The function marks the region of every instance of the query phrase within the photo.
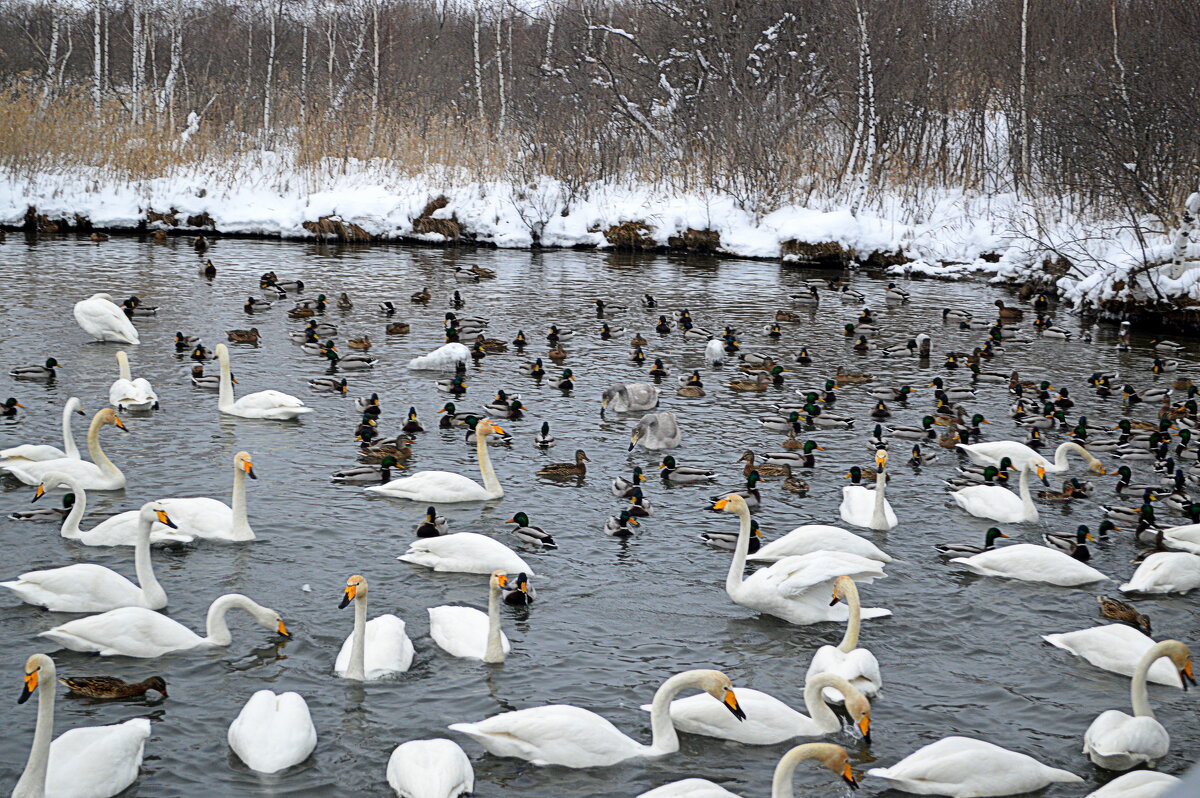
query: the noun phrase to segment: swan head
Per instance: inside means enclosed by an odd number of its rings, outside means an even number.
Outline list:
[[[804,759],[813,759],[832,772],[839,775],[852,789],[858,789],[858,785],[855,779],[848,754],[842,746],[830,743],[808,743],[796,747],[787,752],[781,760],[781,766],[783,761],[798,755]]]
[[[65,485],[75,490],[74,480],[68,475],[62,472],[56,471],[51,471],[44,474],[41,482],[36,488],[34,498],[30,501],[36,501],[52,489]]]
[[[24,676],[24,685],[17,704],[24,704],[37,689],[41,681],[41,673],[43,669],[48,671],[48,677],[52,690],[55,676],[55,666],[53,661],[47,654],[32,654],[26,661]]]
[[[1183,688],[1187,690],[1189,682],[1194,686],[1197,682],[1193,675],[1192,663],[1188,646],[1180,641],[1172,640],[1164,648],[1164,653],[1172,662],[1178,671]]]
[[[177,525],[171,520],[166,512],[160,508],[155,506],[153,501],[142,506],[139,511],[139,517],[145,520],[156,522],[173,529],[178,529]]]
[[[493,423],[487,418],[478,421],[475,427],[476,436],[486,436],[492,434],[505,434],[505,431],[499,426]]]
[[[863,741],[870,744],[870,704],[868,699],[857,690],[845,696],[845,708],[862,735]]]
[[[229,357],[228,350],[225,344],[221,343],[215,347],[215,356],[222,362],[228,362]]]
[[[733,514],[738,514],[744,512],[749,512],[749,508],[744,498],[740,495],[735,493],[727,496],[715,502],[713,506],[713,510],[727,512]]]
[[[124,424],[115,411],[110,408],[105,408],[97,412],[96,416],[100,421],[100,425],[112,425],[125,432],[129,431]]]
[[[882,449],[877,449],[875,453],[875,460],[877,469],[882,470],[886,468],[888,457],[887,452]]]
[[[838,577],[834,582],[832,599],[829,606],[831,606],[852,595],[857,596],[858,594],[856,583],[850,576],[843,575]]]
[[[248,452],[241,451],[234,455],[234,463],[235,467],[243,472],[248,476],[253,479],[257,478],[253,468],[253,464],[251,456]]]
[[[506,571],[502,569],[497,569],[492,572],[489,581],[489,586],[490,590],[498,591],[507,586],[509,581],[508,576]]]
[[[339,609],[344,608],[357,598],[360,592],[365,599],[367,588],[367,584],[365,578],[360,575],[353,575],[348,578],[343,592],[343,596],[339,605]]]
[[[744,720],[746,715],[739,705],[731,680],[724,673],[714,670],[701,669],[689,672],[689,682],[718,700],[739,720]]]

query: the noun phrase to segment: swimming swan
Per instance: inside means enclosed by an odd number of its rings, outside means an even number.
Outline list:
[[[811,524],[797,527],[785,535],[763,546],[755,553],[749,555],[747,560],[773,562],[788,556],[799,555],[828,550],[845,552],[886,563],[891,562],[892,558],[867,539],[838,527],[818,524]]]
[[[28,658],[25,667],[24,687],[18,702],[23,705],[39,686],[37,719],[30,754],[25,768],[12,793],[13,798],[44,798],[48,795],[78,798],[107,798],[121,793],[137,779],[142,761],[145,742],[151,731],[150,720],[138,717],[117,725],[79,727],[68,730],[52,741],[57,674],[54,661],[46,654],[34,654]]]
[[[215,351],[219,361],[220,373],[218,408],[220,413],[250,419],[291,420],[301,415],[312,412],[312,408],[307,408],[301,400],[288,394],[273,390],[255,392],[234,400],[228,349],[225,344],[218,344]]]
[[[176,523],[181,533],[203,539],[242,542],[254,540],[255,535],[248,522],[246,499],[246,478],[256,479],[250,454],[244,451],[235,454],[233,460],[234,474],[231,498],[232,507],[216,499],[204,497],[161,498],[156,504],[164,508]]]
[[[123,350],[119,350],[115,355],[119,370],[119,377],[111,385],[109,391],[109,403],[120,411],[131,410],[149,410],[158,406],[158,398],[149,381],[144,378],[132,379],[127,355]]]
[[[650,413],[643,416],[636,425],[631,435],[629,448],[631,452],[636,445],[641,445],[645,450],[656,451],[676,448],[680,445],[682,436],[675,414],[669,410],[657,413]]]
[[[1023,543],[993,549],[968,557],[955,557],[949,562],[962,564],[977,574],[1064,586],[1076,586],[1109,579],[1103,573],[1079,561],[1062,551],[1045,546]]]
[[[472,607],[454,606],[439,606],[429,608],[430,635],[438,646],[451,655],[456,657],[481,660],[486,663],[502,663],[511,649],[510,643],[500,628],[499,607],[502,588],[507,584],[507,573],[502,570],[494,570],[489,580],[488,609],[486,614]]]
[[[22,601],[57,612],[103,612],[123,607],[140,607],[156,610],[167,606],[167,596],[154,574],[150,552],[151,529],[155,520],[171,529],[175,526],[167,514],[153,501],[142,506],[138,513],[138,537],[134,552],[137,585],[109,568],[91,563],[81,563],[54,569],[27,572],[20,575],[17,581],[0,583],[14,592]]]
[[[504,430],[484,418],[476,423],[476,453],[483,482],[482,486],[466,476],[447,471],[422,471],[407,477],[396,479],[382,485],[367,486],[365,490],[386,496],[430,503],[451,503],[473,501],[483,501],[501,498],[504,493],[491,463],[486,439],[492,434],[504,434]]]
[[[822,673],[832,673],[846,680],[867,698],[874,698],[882,687],[882,680],[877,659],[868,649],[857,647],[861,624],[861,603],[856,583],[850,577],[842,576],[834,582],[833,601],[844,599],[849,607],[849,616],[845,633],[838,646],[825,645],[818,649],[809,665],[805,678],[807,682]],[[830,702],[840,702],[844,699],[834,688],[825,688],[824,699]]]
[[[615,412],[631,412],[652,410],[658,406],[660,393],[658,388],[653,385],[645,383],[619,383],[611,386],[602,393],[601,406],[601,417],[605,415],[605,410],[611,410]]]
[[[830,606],[828,590],[837,577],[845,575],[868,582],[884,576],[881,563],[844,552],[822,551],[785,558],[743,579],[751,529],[750,511],[743,498],[735,493],[714,504],[714,509],[737,514],[740,520],[739,536],[726,579],[726,592],[734,602],[750,609],[802,625],[826,621],[847,621],[849,609],[841,604]],[[891,615],[890,609],[868,608],[862,612],[862,617],[873,618]]]
[[[991,465],[998,466],[1004,457],[1008,457],[1016,469],[1020,469],[1027,463],[1040,464],[1047,473],[1063,473],[1070,467],[1067,458],[1068,453],[1075,453],[1083,457],[1092,471],[1101,475],[1106,473],[1100,461],[1078,443],[1070,441],[1062,443],[1057,447],[1053,463],[1049,462],[1036,450],[1024,444],[1014,441],[997,441],[972,444],[956,444],[956,447],[966,453],[969,459],[976,464],[984,466]]]
[[[339,608],[343,608],[353,601],[355,605],[353,633],[345,639],[335,662],[335,673],[344,678],[362,681],[380,679],[409,670],[414,655],[414,648],[407,635],[404,621],[392,614],[382,615],[368,622],[366,618],[368,586],[365,578],[360,575],[352,575],[347,581]]]
[[[87,443],[92,462],[68,457],[50,460],[6,462],[0,468],[7,471],[23,483],[31,486],[40,484],[47,473],[57,471],[74,478],[79,486],[89,490],[111,491],[124,489],[127,480],[119,468],[109,459],[100,447],[99,432],[102,427],[112,425],[123,431],[128,431],[121,420],[111,408],[103,408],[94,415],[89,427]]]
[[[255,771],[270,774],[298,764],[307,759],[316,746],[317,736],[307,704],[302,696],[294,692],[276,694],[267,688],[256,692],[249,698],[228,729],[227,740],[230,747],[246,765]]]
[[[398,746],[391,754],[386,770],[388,783],[400,798],[454,798],[474,792],[474,771],[464,751],[455,743],[442,737],[437,739],[408,741]]]
[[[1018,495],[1004,487],[997,485],[972,485],[950,493],[957,505],[973,516],[988,519],[1002,523],[1030,523],[1038,521],[1039,513],[1032,499],[1028,483],[1030,470],[1035,469],[1039,477],[1044,480],[1045,470],[1041,464],[1031,463],[1022,467]]]
[[[499,569],[509,573],[524,573],[530,576],[535,575],[530,566],[518,555],[503,543],[491,537],[477,533],[466,532],[419,539],[410,544],[406,553],[396,559],[430,568],[436,571],[488,574]]]
[[[1127,676],[1132,676],[1145,653],[1153,648],[1155,641],[1137,629],[1119,623],[1099,626],[1073,632],[1043,636],[1043,640],[1057,647],[1064,649],[1101,669]],[[1165,662],[1154,661],[1148,672],[1148,679],[1154,683],[1183,688],[1184,684],[1178,672]]]
[[[1155,717],[1148,700],[1147,677],[1151,666],[1161,658],[1169,659],[1186,685],[1187,681],[1196,682],[1192,676],[1192,665],[1189,648],[1178,640],[1164,640],[1154,645],[1142,655],[1131,681],[1131,699],[1134,715],[1130,716],[1120,710],[1107,710],[1095,718],[1084,735],[1083,751],[1095,765],[1110,770],[1127,770],[1144,764],[1151,768],[1168,753],[1170,738],[1166,729]]]
[[[853,788],[857,786],[846,750],[838,745],[827,743],[807,743],[791,749],[780,759],[774,771],[771,798],[794,798],[793,781],[795,770],[799,763],[806,760],[815,760],[839,776]],[[638,798],[740,798],[735,794],[705,779],[686,779],[657,788],[641,794]]]
[[[875,490],[872,491],[861,485],[851,485],[843,487],[843,498],[840,508],[840,516],[846,523],[879,531],[890,530],[898,524],[897,516],[885,496],[887,452],[879,448],[876,452],[877,473]]]
[[[50,445],[25,444],[0,451],[0,461],[38,461],[69,458],[79,460],[80,454],[72,434],[72,414],[85,415],[79,398],[70,397],[64,407],[62,415],[62,427],[64,450]]]
[[[682,689],[697,688],[723,704],[735,717],[744,717],[728,676],[714,670],[689,670],[669,678],[656,690],[651,711],[652,742],[649,746],[640,743],[621,732],[609,721],[596,713],[571,705],[550,705],[502,713],[478,722],[450,724],[449,729],[469,735],[493,755],[520,758],[539,766],[556,765],[574,768],[603,767],[634,758],[657,757],[679,751],[679,739],[670,718],[670,702]]]
[[[132,323],[112,300],[111,294],[98,293],[85,300],[81,300],[74,305],[73,314],[80,327],[95,339],[102,342],[116,342],[136,345],[140,343],[139,336]]]
[[[224,617],[230,608],[240,608],[248,612],[259,625],[285,637],[289,634],[279,614],[274,610],[261,606],[242,594],[227,594],[214,599],[207,613],[205,637],[201,637],[183,625],[157,612],[139,607],[127,607],[71,621],[38,634],[70,650],[98,653],[102,656],[121,656],[152,658],[168,653],[206,647],[229,646],[233,639]]]
[[[50,490],[65,485],[75,496],[75,501],[63,522],[60,531],[62,537],[80,542],[85,545],[102,546],[137,545],[140,510],[131,510],[109,517],[89,530],[80,530],[79,524],[87,510],[87,492],[71,477],[55,470],[44,475],[43,482],[39,484],[33,500],[38,500]],[[167,542],[190,543],[193,537],[158,523],[153,523],[150,543]]]
[[[950,796],[954,798],[983,798],[989,796],[1002,796],[1036,791],[1052,783],[1082,783],[1082,778],[1068,771],[1047,766],[1028,756],[984,741],[953,735],[923,747],[888,768],[872,768],[867,775],[888,781],[890,787],[917,794]]]
[[[811,737],[827,735],[841,730],[842,722],[822,698],[822,690],[836,690],[849,696],[847,711],[865,739],[869,740],[870,718],[870,705],[867,699],[845,679],[832,673],[824,673],[806,682],[804,698],[808,716],[796,711],[782,701],[768,694],[741,686],[737,688],[739,703],[746,717],[736,721],[702,694],[672,701],[670,705],[670,719],[675,728],[683,732],[729,740],[750,745],[773,745],[798,737]],[[642,705],[641,709],[650,710],[652,705]]]

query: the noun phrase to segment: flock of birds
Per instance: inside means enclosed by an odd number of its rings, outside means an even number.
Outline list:
[[[758,746],[851,732],[869,744],[872,701],[882,700],[883,667],[860,641],[863,621],[890,615],[890,609],[863,606],[859,588],[886,576],[882,534],[923,512],[918,507],[895,509],[886,495],[896,459],[919,469],[959,455],[963,463],[947,479],[951,500],[966,513],[995,523],[982,542],[941,542],[936,553],[977,574],[1070,587],[1093,585],[1109,578],[1089,564],[1089,543],[1099,537],[1116,546],[1119,529],[1147,547],[1120,592],[1129,596],[1181,594],[1200,586],[1200,507],[1189,494],[1200,478],[1200,413],[1190,380],[1138,391],[1115,374],[1093,373],[1087,389],[1118,401],[1122,416],[1102,425],[1073,414],[1069,389],[986,366],[1009,348],[1033,342],[1019,323],[1026,312],[998,301],[994,319],[946,308],[942,322],[982,334],[978,348],[941,355],[948,375],[925,385],[881,385],[869,374],[845,368],[758,420],[765,431],[782,437],[776,450],[743,454],[745,488],[715,493],[708,507],[738,520],[700,535],[706,544],[732,552],[725,588],[731,602],[794,624],[845,623],[843,640],[814,651],[805,678],[804,713],[769,694],[736,685],[719,670],[688,670],[666,679],[648,704],[652,741],[644,745],[591,710],[571,705],[535,706],[448,727],[494,755],[577,769],[677,752],[680,732]],[[72,418],[84,412],[77,397],[63,406],[63,446],[24,444],[0,449],[0,472],[34,489],[34,499],[64,489],[63,506],[13,512],[13,519],[61,521],[61,536],[91,546],[133,546],[135,580],[89,562],[29,572],[1,584],[24,602],[55,612],[94,613],[50,627],[39,636],[60,649],[143,659],[231,644],[226,613],[239,609],[272,634],[290,635],[279,613],[239,593],[213,600],[203,635],[161,614],[169,596],[153,570],[153,544],[254,541],[246,500],[246,480],[256,478],[250,453],[234,455],[230,503],[199,497],[163,497],[81,529],[89,492],[125,489],[125,475],[101,448],[103,429],[126,430],[119,413],[153,414],[159,399],[147,379],[131,377],[130,349],[118,349],[109,405],[91,417],[84,460],[72,436]],[[501,627],[500,605],[533,603],[535,570],[517,551],[491,535],[450,531],[437,505],[500,500],[504,495],[489,449],[512,438],[502,425],[526,417],[519,393],[502,390],[477,412],[463,411],[468,362],[534,345],[521,330],[510,340],[488,338],[488,319],[461,313],[469,285],[495,276],[483,267],[458,268],[442,346],[407,363],[414,372],[440,372],[434,388],[446,396],[438,425],[462,430],[476,457],[481,480],[451,471],[403,472],[425,427],[413,406],[392,438],[380,433],[383,396],[355,398],[359,463],[331,474],[331,479],[383,496],[429,506],[402,561],[435,570],[487,576],[487,609],[444,605],[428,609],[432,641],[451,656],[501,664],[513,648]],[[1150,706],[1147,682],[1182,688],[1195,683],[1187,644],[1150,638],[1151,620],[1125,599],[1100,595],[1100,612],[1118,622],[1045,638],[1107,672],[1129,676],[1132,714],[1115,709],[1101,713],[1082,734],[1082,751],[1098,768],[1129,772],[1090,794],[1090,798],[1154,798],[1179,780],[1152,769],[1169,751],[1170,737]],[[28,657],[20,702],[38,695],[37,723],[27,764],[13,796],[113,796],[138,778],[151,721],[70,729],[52,741],[57,666],[49,655]],[[983,740],[951,735],[866,774],[907,793],[965,798],[1027,793],[1055,782],[1080,783],[1079,775]],[[680,376],[670,391],[683,402],[715,390],[755,394],[783,386],[797,367],[813,363],[806,348],[784,360],[745,346],[757,331],[701,328],[686,308],[668,312],[647,294],[638,309],[595,300],[600,339],[625,340],[609,319],[645,316],[656,333],[695,341],[710,369],[736,366],[736,376],[718,388],[697,369]],[[630,341],[630,362],[646,369],[651,381],[612,384],[599,395],[600,414],[636,414],[627,445],[659,456],[661,480],[678,485],[712,484],[715,471],[674,458],[687,429],[675,412],[660,409],[668,367],[639,332]],[[303,299],[304,285],[266,272],[242,308],[252,317],[288,300],[292,344],[329,365],[329,375],[311,380],[312,390],[347,395],[352,374],[376,367],[368,336],[347,340],[344,354],[326,308],[353,309],[351,297]],[[862,428],[872,463],[850,468],[838,515],[847,527],[809,523],[767,543],[754,516],[772,479],[794,494],[806,495],[824,431]],[[306,760],[318,735],[302,695],[259,690],[229,725],[228,745],[253,771],[276,773]],[[403,620],[389,613],[368,619],[368,582],[356,573],[343,584],[340,607],[354,606],[353,629],[333,661],[336,676],[361,681],[395,678],[410,668],[415,652]],[[1039,519],[1031,480],[1063,475],[1062,490],[1042,489],[1037,499],[1056,504],[1095,495],[1094,480],[1069,475],[1075,455],[1095,476],[1109,473],[1100,456],[1118,461],[1116,493],[1138,497],[1138,507],[1105,506],[1102,523],[1031,543],[1000,544],[1015,527]],[[313,411],[295,396],[268,389],[236,397],[230,349],[177,332],[174,351],[195,361],[192,385],[217,392],[217,412],[240,418],[292,421]],[[438,798],[468,794],[475,783],[470,759],[456,742],[440,738],[399,744],[387,764],[387,781],[399,796]],[[74,304],[74,318],[97,341],[139,345],[134,319],[157,313],[135,296],[118,303],[102,292]],[[793,771],[811,759],[854,788],[859,779],[843,746],[813,741],[787,751],[775,771],[772,796],[791,796]],[[934,357],[928,332],[885,346],[881,327],[866,306],[843,331],[853,352],[926,361]],[[563,345],[583,333],[552,325],[543,333],[548,352],[521,365],[522,376],[570,394],[576,383]],[[646,475],[638,468],[611,481],[621,509],[604,522],[603,533],[623,539],[655,511],[643,490]],[[984,441],[986,418],[967,407],[981,389],[1009,392],[1012,417],[1028,431],[1023,440]],[[108,675],[62,678],[67,689],[97,699],[167,691],[160,676],[131,685]],[[867,298],[840,280],[813,279],[788,299],[799,310],[834,301],[854,306]],[[644,792],[640,798],[734,796],[708,779],[688,778]],[[515,546],[536,550],[556,549],[555,537],[518,511],[509,521]],[[1053,323],[1050,299],[1034,299],[1033,335],[1062,341],[1072,334]],[[540,468],[543,480],[582,480],[591,461],[581,448],[570,461]],[[1179,344],[1155,339],[1154,374],[1174,373]],[[59,364],[54,358],[10,371],[20,381],[52,380]],[[783,308],[761,330],[769,343],[806,316]],[[389,335],[409,332],[394,301],[374,308]],[[892,424],[892,411],[922,403],[930,408],[919,425]],[[871,399],[863,413],[837,411],[850,385]],[[227,331],[230,344],[259,346],[261,334],[255,327]],[[549,422],[542,422],[532,442],[543,450],[557,444]],[[1158,501],[1192,521],[1172,526],[1155,515]],[[906,290],[891,283],[881,299],[890,305],[909,302]],[[1130,462],[1152,467],[1151,481],[1135,485]],[[0,412],[12,418],[23,406],[11,397]],[[432,296],[423,288],[410,301],[426,305]],[[200,273],[211,279],[216,268],[207,260]],[[1117,346],[1130,347],[1127,323]],[[1047,438],[1065,439],[1051,453]],[[213,358],[219,373],[203,373]]]

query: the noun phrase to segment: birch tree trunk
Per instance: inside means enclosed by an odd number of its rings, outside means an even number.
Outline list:
[[[169,128],[174,128],[174,93],[182,63],[182,27],[183,7],[182,0],[176,0],[172,14],[169,67],[159,96],[158,111],[160,116],[166,115],[166,123]]]
[[[58,51],[60,32],[60,16],[59,9],[56,3],[50,3],[48,7],[51,18],[51,34],[49,46],[46,56],[47,66],[44,80],[43,97],[43,104],[48,100],[53,90],[57,77]]]
[[[557,19],[556,11],[551,1],[545,8],[547,19],[547,29],[544,54],[541,69],[543,76],[549,76],[552,72],[552,61]]]
[[[1192,233],[1195,232],[1197,217],[1200,217],[1200,192],[1194,192],[1187,198],[1181,224],[1174,243],[1173,249],[1172,266],[1169,275],[1174,279],[1178,279],[1188,270],[1185,265],[1185,260]]]
[[[865,113],[865,145],[862,168],[859,173],[856,195],[850,209],[852,215],[856,216],[866,200],[872,175],[876,148],[877,129],[878,125],[875,104],[873,67],[870,50],[870,43],[866,17],[860,0],[855,0],[855,9],[860,36],[860,56],[861,72],[860,76],[862,99],[861,107]]]
[[[142,119],[141,95],[143,90],[145,62],[143,44],[144,35],[143,24],[143,9],[142,0],[133,0],[132,17],[132,48],[131,103],[131,117],[134,125],[140,124]]]
[[[373,149],[378,128],[378,118],[380,106],[380,30],[379,26],[380,14],[380,0],[373,0],[372,7],[373,49],[372,75],[373,79],[371,108],[370,141]]]
[[[93,115],[98,121],[101,111],[101,101],[103,68],[102,59],[102,15],[101,0],[93,0],[93,85],[92,89],[93,109]]]
[[[473,19],[473,49],[474,71],[478,116],[481,122],[485,117],[482,62],[481,45],[480,41],[482,20],[481,0],[475,0]]]
[[[263,127],[264,143],[268,145],[271,140],[272,126],[273,76],[277,42],[277,26],[279,10],[279,4],[273,0],[269,1],[269,38],[264,93]]]
[[[507,109],[506,104],[506,82],[504,65],[503,38],[504,17],[503,6],[496,8],[495,64],[498,83],[498,117],[497,122],[498,132],[503,133],[505,129]]]
[[[303,8],[301,53],[299,97],[299,113],[301,130],[306,125],[307,119],[308,97],[309,47],[309,24],[312,14],[312,0],[305,0]]]
[[[1028,27],[1029,0],[1022,0],[1022,6],[1020,48],[1019,98],[1020,106],[1020,172],[1017,186],[1027,188],[1030,175],[1030,134],[1027,83]]]

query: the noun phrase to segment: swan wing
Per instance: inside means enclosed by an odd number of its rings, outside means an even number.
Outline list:
[[[1200,524],[1190,524],[1164,529],[1164,542],[1167,547],[1186,551],[1193,554],[1200,554]],[[0,455],[5,454],[0,451]]]
[[[117,406],[128,404],[135,404],[140,403],[141,399],[138,391],[130,380],[118,379],[111,384],[109,391],[109,401],[110,405]]]
[[[1045,635],[1042,639],[1055,646],[1067,650],[1098,668],[1132,677],[1140,659],[1156,642],[1138,630],[1123,624],[1108,624],[1067,633]],[[1161,659],[1152,664],[1149,673],[1149,681],[1170,686],[1182,688],[1182,683],[1178,674],[1167,660]]]
[[[844,552],[832,551],[817,551],[809,554],[787,557],[775,563],[765,570],[782,595],[789,597],[799,597],[813,587],[834,580],[840,576],[849,576],[855,580],[868,583],[885,576],[882,565],[877,561]]]
[[[523,758],[537,765],[558,765],[577,768],[607,766],[633,757],[648,755],[651,750],[622,733],[608,720],[588,710],[569,705],[548,705],[540,707],[502,713],[478,722],[450,724],[449,729],[469,735],[495,755]]]
[[[1170,740],[1168,732],[1156,719],[1149,717],[1133,717],[1117,710],[1107,710],[1096,717],[1086,731],[1084,737],[1083,753],[1088,754],[1098,765],[1103,759],[1115,760],[1122,770],[1144,763],[1152,765],[1168,753]]]
[[[206,497],[161,498],[155,503],[162,507],[177,526],[179,531],[200,538],[208,539],[229,537],[234,523],[232,508],[218,500]],[[155,522],[153,530],[166,530],[170,528]]]
[[[483,486],[466,476],[448,471],[422,471],[409,476],[396,479],[382,485],[367,486],[365,490],[387,496],[436,503],[452,503],[470,501],[480,501],[492,498]]]
[[[384,614],[368,621],[365,626],[364,657],[364,675],[366,680],[378,680],[409,670],[414,657],[414,648],[406,633],[406,623],[393,614]],[[353,643],[353,633],[344,640],[335,662],[335,673],[344,676],[348,669]]]
[[[36,461],[62,459],[66,459],[68,455],[62,450],[52,445],[42,445],[25,444],[0,450],[0,458],[7,460],[19,460]],[[1,468],[5,463],[0,463]]]
[[[826,525],[804,525],[794,529],[782,537],[765,545],[757,553],[748,556],[749,560],[775,561],[788,556],[807,554],[818,551],[840,551],[883,562],[889,562],[893,559],[870,541],[853,533],[838,527]]]
[[[431,568],[436,571],[449,571],[486,574],[498,569],[513,573],[524,573],[534,576],[532,568],[519,556],[504,544],[490,537],[477,533],[463,532],[431,538],[419,539],[410,544],[407,552],[397,559]]]
[[[1125,774],[1109,782],[1098,790],[1088,794],[1085,798],[1158,798],[1166,794],[1169,789],[1181,781],[1178,777],[1154,771],[1140,770]]]
[[[204,639],[177,622],[149,609],[127,607],[67,622],[39,634],[71,650],[98,653],[102,656],[123,656],[151,658],[173,651],[193,648],[204,643]]]
[[[695,778],[690,778],[667,784],[641,794],[636,798],[741,798],[737,795],[714,783],[705,779]]]
[[[137,779],[143,758],[145,742],[151,732],[151,722],[144,718],[136,718],[117,725],[80,727],[66,731],[51,743],[49,757],[45,794],[67,798],[94,798],[98,796],[113,796],[122,792]]]
[[[983,575],[1012,578],[1024,581],[1041,582],[1062,586],[1074,586],[1108,579],[1104,574],[1058,550],[1034,544],[1017,544],[987,551],[967,558],[953,558],[951,562],[961,563],[972,571]]]
[[[116,304],[95,294],[92,298],[75,303],[73,310],[73,314],[79,326],[96,340],[133,344],[140,344],[139,335],[133,325]]]
[[[884,779],[904,791],[927,795],[945,795],[957,798],[975,798],[981,796],[996,796],[1035,791],[1052,782],[1083,782],[1080,777],[1066,771],[1049,767],[1028,756],[983,741],[962,737],[948,737],[921,748],[891,767],[869,769],[868,775]]]
[[[968,458],[978,465],[997,465],[1005,457],[1009,457],[1016,468],[1020,469],[1029,460],[1041,457],[1034,449],[1016,441],[995,441],[972,444],[956,444],[956,448],[967,454]]]
[[[121,607],[146,606],[146,599],[141,589],[127,578],[103,566],[87,563],[52,569],[28,572],[20,575],[17,581],[0,582],[0,586],[7,587],[27,603],[58,612],[103,612]]]
[[[1150,555],[1141,563],[1129,581],[1118,588],[1124,592],[1159,593],[1185,593],[1200,586],[1200,556],[1184,552],[1159,552]]]
[[[1003,523],[1018,523],[1024,520],[1024,506],[1020,496],[1001,486],[974,485],[954,491],[951,495],[958,506],[973,516],[990,519]]]
[[[738,703],[746,714],[745,720],[736,719],[722,703],[703,693],[672,700],[670,707],[671,720],[677,729],[684,732],[754,745],[769,745],[783,742],[798,736],[816,736],[828,732],[817,723],[773,696],[753,689],[737,687]],[[645,711],[650,711],[651,704],[640,706]]]
[[[446,739],[439,738],[428,740],[415,740],[402,743],[392,753],[387,764],[387,781],[400,798],[456,798],[474,791],[474,772],[467,755],[456,743]]]
[[[302,696],[294,692],[279,694],[264,689],[254,693],[246,703],[228,729],[227,738],[230,748],[253,770],[264,773],[273,773],[303,762],[315,748],[317,736],[307,704]]]
[[[251,418],[263,418],[279,420],[293,418],[313,411],[299,399],[291,395],[273,390],[265,390],[242,396],[221,412]]]
[[[462,343],[448,343],[423,356],[413,358],[406,366],[411,370],[439,370],[453,367],[455,363],[461,362],[466,363],[470,358],[470,349]]]
[[[137,545],[139,510],[130,510],[105,519],[90,530],[82,530],[78,540],[85,545],[100,546],[108,546]],[[164,542],[189,543],[195,540],[193,536],[165,526],[156,521],[152,526],[151,543]]]
[[[827,645],[817,649],[805,675],[805,683],[820,673],[831,673],[843,677],[868,698],[874,697],[882,687],[882,680],[879,665],[875,656],[868,649],[858,648],[845,653],[835,646]],[[833,687],[827,687],[822,690],[825,700],[833,702],[844,702],[844,696]]]
[[[482,660],[486,651],[489,623],[487,614],[474,608],[457,606],[439,606],[429,608],[430,634],[436,644],[448,653],[456,657]],[[505,634],[501,631],[501,645],[506,655],[511,650],[509,642]]]

